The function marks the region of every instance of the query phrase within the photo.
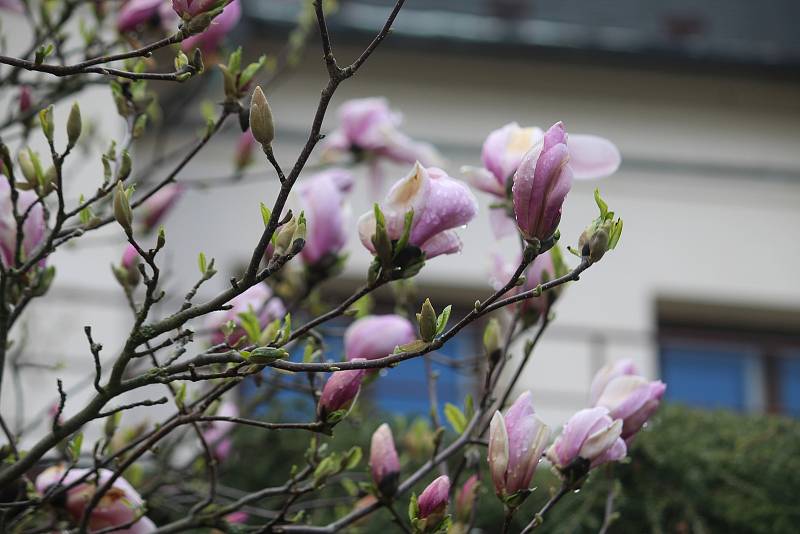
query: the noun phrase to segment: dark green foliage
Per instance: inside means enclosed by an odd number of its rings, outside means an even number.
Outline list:
[[[792,419],[763,416],[746,416],[720,411],[710,412],[665,405],[651,425],[634,440],[630,462],[596,470],[578,494],[569,494],[547,515],[539,533],[597,533],[604,521],[604,510],[611,483],[608,477],[611,473],[620,480],[613,508],[619,515],[607,532],[612,533],[796,533],[800,524],[800,423]],[[293,463],[303,467],[303,450],[310,436],[302,431],[269,432],[257,429],[238,429],[234,458],[224,466],[225,478],[245,490],[284,483]],[[320,438],[335,450],[345,450],[353,445],[363,446],[365,459],[347,479],[356,483],[369,480],[368,468],[369,438],[382,419],[353,414],[336,428],[334,438]],[[472,446],[483,468],[475,532],[497,532],[502,522],[502,509],[493,492],[485,463],[485,447]],[[322,524],[350,510],[356,499],[356,485],[338,478],[312,499],[330,499],[341,504],[332,508],[306,511],[315,524]],[[410,424],[402,420],[390,419],[402,461],[402,477],[408,476],[428,455],[418,443],[431,435],[417,428],[416,439],[408,440]],[[537,489],[519,510],[511,532],[519,532],[558,486],[558,479],[543,465],[535,477]],[[388,512],[382,510],[350,532],[382,533],[398,531]],[[409,495],[399,496],[397,508],[405,511]],[[450,475],[462,457],[456,457],[450,464]],[[274,508],[281,501],[267,501],[262,504]],[[411,443],[417,443],[417,450],[409,455]],[[449,429],[445,441],[455,438]],[[433,473],[424,483],[435,478]]]
[[[613,467],[621,483],[621,492],[616,501],[616,510],[621,515],[608,532],[699,533],[796,533],[800,524],[800,423],[792,419],[763,416],[747,416],[721,411],[708,412],[670,406],[664,407],[649,429],[638,436],[632,448],[630,464]],[[547,519],[542,532],[598,532],[609,486],[601,471],[589,481],[579,495],[569,495]],[[589,514],[577,513],[588,508]]]

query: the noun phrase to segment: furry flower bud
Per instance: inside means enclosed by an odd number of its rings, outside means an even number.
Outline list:
[[[129,203],[128,194],[121,181],[118,181],[115,190],[113,201],[113,211],[115,219],[123,228],[128,236],[132,234],[132,228],[133,214]]]
[[[264,93],[260,86],[256,86],[251,98],[250,113],[250,126],[253,136],[265,149],[270,146],[274,139],[275,135],[275,130],[272,112],[269,104]]]
[[[384,423],[374,432],[371,439],[370,458],[370,467],[373,481],[381,494],[387,497],[393,496],[397,489],[399,480],[400,468],[399,460],[397,452],[395,448],[392,432],[388,424]]]
[[[336,422],[336,418],[332,419],[331,417],[335,412],[348,410],[358,395],[363,378],[366,373],[365,369],[355,369],[335,372],[330,376],[323,388],[318,405],[318,415],[321,421]]]

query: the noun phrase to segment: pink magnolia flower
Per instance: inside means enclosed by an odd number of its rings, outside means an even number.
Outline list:
[[[135,30],[139,26],[157,17],[164,0],[129,0],[123,4],[118,13],[117,18],[117,28],[119,32],[123,33]]]
[[[323,146],[324,158],[335,160],[344,155],[353,154],[358,158],[366,157],[376,162],[381,158],[398,163],[414,163],[419,161],[426,165],[438,164],[440,158],[432,145],[415,141],[399,130],[403,115],[390,109],[386,99],[377,97],[350,100],[341,105],[338,111],[339,127],[328,135]],[[380,169],[372,169],[378,173]]]
[[[466,523],[468,522],[477,497],[477,492],[480,485],[477,475],[471,475],[465,482],[456,495],[455,502],[455,515],[458,521]]]
[[[622,432],[622,420],[612,420],[607,409],[602,407],[596,407],[582,410],[573,415],[564,426],[563,431],[547,451],[547,458],[557,467],[562,470],[568,468],[579,458],[589,462],[588,469],[593,468],[608,462],[617,461],[625,457],[627,450],[625,441],[620,437]]]
[[[429,484],[423,491],[418,498],[419,516],[420,519],[426,520],[426,528],[433,527],[443,519],[447,508],[451,483],[447,476],[444,475],[439,477]]]
[[[558,122],[546,132],[543,142],[527,153],[515,174],[512,192],[515,218],[521,233],[527,240],[536,239],[543,242],[553,237],[561,218],[562,204],[571,187],[573,175],[569,162],[569,155],[566,142],[567,136],[563,124]]]
[[[467,186],[447,175],[443,170],[434,167],[426,168],[417,162],[409,175],[394,184],[388,193],[381,207],[385,216],[388,235],[393,240],[399,239],[403,232],[405,213],[413,209],[414,214],[409,243],[420,248],[429,259],[442,254],[451,254],[461,251],[461,242],[453,228],[465,225],[476,216],[478,208],[477,201]],[[375,232],[375,216],[372,210],[362,215],[358,222],[359,235],[364,246],[373,253],[376,252],[370,238]]]
[[[184,184],[172,183],[161,188],[145,201],[136,211],[136,213],[141,221],[143,231],[149,232],[155,229],[167,215],[185,192]]]
[[[335,372],[329,377],[323,388],[318,405],[318,414],[321,420],[327,420],[329,415],[336,411],[349,409],[357,396],[363,379],[366,373],[365,369],[356,369]]]
[[[221,328],[229,321],[240,324],[239,314],[247,312],[255,313],[258,317],[262,328],[276,319],[282,318],[286,312],[283,302],[278,298],[273,296],[271,289],[266,284],[260,283],[253,286],[231,300],[228,304],[232,305],[231,310],[209,314],[206,324],[206,328],[212,331],[211,343],[215,345],[225,342],[225,336]],[[246,334],[240,326],[228,338],[229,344],[234,345]]]
[[[257,144],[251,130],[249,128],[241,134],[237,143],[235,153],[234,164],[237,171],[241,171],[251,164],[253,160],[253,152]]]
[[[214,18],[209,26],[202,32],[185,39],[181,44],[182,49],[186,52],[192,51],[195,47],[206,53],[216,50],[225,37],[238,23],[241,17],[241,6],[239,0],[233,0],[225,6],[222,12]],[[186,12],[191,12],[195,7],[207,4],[218,4],[218,1],[204,0],[173,0],[173,7],[177,4],[188,4]],[[202,8],[197,12],[203,12],[210,8]],[[180,13],[177,7],[175,11]]]
[[[530,393],[523,392],[506,413],[505,417],[497,410],[491,421],[488,454],[488,460],[493,481],[497,495],[503,498],[528,490],[549,436],[549,429],[535,414]]]
[[[623,420],[621,437],[629,443],[633,437],[642,427],[658,408],[667,386],[661,381],[648,381],[645,377],[629,374],[616,377],[610,380],[595,403],[598,406],[607,408],[613,418]]]
[[[345,208],[345,193],[352,188],[353,178],[350,172],[340,169],[331,169],[314,175],[303,181],[297,188],[301,203],[307,222],[306,244],[300,253],[305,264],[310,265],[316,264],[328,256],[337,255],[347,241],[347,214]]]
[[[22,215],[28,214],[23,223],[23,238],[21,250],[23,259],[28,256],[45,240],[46,222],[44,216],[44,210],[36,194],[32,191],[18,191],[17,212]],[[6,176],[0,174],[0,258],[6,266],[14,265],[17,243],[17,225],[14,215],[10,184]],[[43,259],[41,265],[45,264]]]
[[[133,245],[129,244],[126,247],[122,256],[121,265],[124,269],[129,270],[136,267],[139,262],[139,253]]]
[[[22,85],[19,89],[18,99],[19,105],[19,111],[24,114],[31,108],[32,102],[32,92],[30,86],[26,85]]]
[[[377,359],[387,356],[393,352],[396,347],[412,342],[416,339],[415,327],[409,320],[401,316],[393,314],[367,316],[357,320],[350,325],[345,332],[344,339],[344,348],[347,360],[360,359]]]
[[[391,429],[388,424],[382,423],[373,434],[371,439],[370,456],[370,466],[372,478],[376,486],[382,494],[389,497],[394,495],[398,485],[400,470],[399,458],[396,449]]]
[[[232,446],[232,442],[228,435],[235,427],[236,423],[229,421],[210,421],[202,432],[202,436],[212,451],[217,460],[223,461],[229,456]],[[239,412],[238,406],[233,402],[229,401],[225,401],[220,404],[215,415],[223,417],[239,417]]]
[[[225,3],[225,0],[172,0],[172,7],[176,14],[185,20],[188,20],[196,16],[216,8]]]
[[[538,255],[523,273],[526,279],[524,284],[508,291],[504,296],[512,296],[535,288],[539,285],[554,278],[555,269],[553,260],[549,251]],[[495,290],[500,290],[505,286],[514,274],[521,260],[521,255],[517,256],[517,262],[507,262],[500,254],[494,254],[492,272],[490,278],[490,283]],[[534,297],[523,300],[513,305],[513,309],[517,309],[533,321],[537,320],[546,311],[555,293],[549,292],[539,297]]]
[[[138,267],[141,261],[139,254],[135,247],[129,243],[126,247],[123,253],[119,267],[112,266],[112,270],[118,281],[127,289],[133,289],[139,283],[141,275]]]
[[[589,406],[597,406],[597,401],[610,381],[619,376],[630,375],[639,375],[638,368],[631,359],[621,359],[603,366],[595,375],[590,386]]]
[[[233,512],[223,517],[229,524],[244,524],[249,518],[249,514],[246,512],[239,510],[240,511]]]
[[[464,166],[461,170],[466,180],[478,189],[501,199],[507,199],[509,192],[509,185],[526,154],[544,142],[544,133],[539,127],[520,127],[515,121],[491,132],[484,142],[481,156],[483,167]],[[617,169],[621,161],[619,151],[610,141],[597,136],[576,134],[570,136],[567,144],[570,164],[574,178],[580,179],[599,178],[613,174]],[[502,237],[513,232],[515,226],[509,223],[509,219],[504,208],[493,208],[490,213],[490,219],[497,236]]]
[[[127,524],[140,517],[133,525],[127,528],[115,531],[124,534],[144,534],[156,531],[156,526],[148,518],[143,516],[144,504],[138,492],[123,478],[119,476],[91,513],[88,526],[91,532]],[[97,477],[90,475],[87,480],[76,485],[66,492],[65,508],[74,522],[80,521],[86,508],[100,485],[105,483],[115,474],[107,469],[99,469]],[[70,485],[91,471],[87,469],[73,468],[64,476],[66,469],[64,465],[56,465],[45,470],[37,477],[35,484],[37,491],[43,494],[52,486],[59,483],[64,486]]]
[[[24,6],[21,0],[0,0],[0,10],[5,10],[17,13],[24,13]]]

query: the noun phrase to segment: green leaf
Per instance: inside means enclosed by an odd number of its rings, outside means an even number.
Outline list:
[[[467,425],[468,421],[463,412],[456,406],[450,403],[445,403],[444,412],[446,418],[456,433],[462,434]]]
[[[448,305],[437,318],[436,335],[441,334],[445,329],[449,320],[450,315],[452,306]]]
[[[404,225],[403,232],[395,247],[395,256],[407,246],[410,236],[411,228],[413,221],[414,213],[414,209],[409,209],[411,210],[407,211],[404,217]]]
[[[257,364],[268,364],[278,359],[283,359],[288,358],[289,354],[286,350],[280,348],[270,347],[258,347],[253,350],[247,358],[250,362]]]
[[[351,470],[356,468],[359,464],[363,456],[362,448],[355,446],[349,450],[345,459],[344,465],[345,469]]]
[[[264,65],[266,60],[266,56],[262,55],[257,62],[251,63],[243,70],[239,78],[239,87],[242,88],[246,86],[251,81],[253,77]]]
[[[313,477],[317,486],[321,485],[329,477],[338,472],[339,460],[336,454],[332,454],[324,458],[319,462],[314,472]]]
[[[418,499],[416,493],[412,493],[409,501],[408,514],[409,520],[413,522],[418,516],[419,512]]]
[[[609,237],[609,241],[607,246],[609,250],[614,249],[618,243],[622,233],[623,227],[623,223],[622,219],[618,219],[612,227],[612,230]]]
[[[340,480],[340,484],[341,484],[346,493],[352,497],[356,497],[359,492],[359,487],[354,481],[349,478],[344,478]]]
[[[205,254],[201,251],[198,256],[198,264],[201,274],[205,274],[207,269],[207,260]]]
[[[176,71],[179,71],[188,65],[188,57],[181,51],[179,51],[174,61],[174,66]]]
[[[288,341],[291,335],[292,327],[291,314],[287,313],[284,319],[284,324],[282,329],[280,338],[282,343]]]
[[[608,212],[608,207],[605,201],[600,196],[599,188],[596,188],[594,192],[594,198],[600,211],[600,215],[601,219],[605,219],[606,215]]]
[[[235,76],[240,71],[241,65],[242,48],[240,45],[235,51],[230,54],[227,66],[227,69]]]
[[[67,449],[70,458],[72,462],[77,462],[80,457],[81,450],[82,446],[83,438],[84,437],[82,432],[78,432],[78,433],[74,435],[72,439],[68,442]]]
[[[271,217],[271,210],[262,202],[260,205],[261,214],[264,226],[267,226]]]
[[[250,341],[257,342],[261,335],[261,329],[259,320],[256,314],[251,310],[237,314],[240,320],[240,324],[245,331]]]
[[[42,64],[47,57],[52,54],[55,46],[51,43],[49,44],[40,46],[36,51],[35,55],[34,64],[38,65]]]

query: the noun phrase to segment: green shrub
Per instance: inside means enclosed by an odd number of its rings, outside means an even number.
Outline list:
[[[596,533],[601,528],[612,474],[619,480],[613,507],[618,516],[609,528],[609,533],[795,533],[800,523],[800,423],[791,419],[768,416],[748,416],[722,411],[700,411],[677,406],[664,406],[650,425],[634,441],[628,462],[595,471],[577,495],[568,495],[547,515],[539,533]],[[236,435],[237,453],[224,467],[225,479],[236,480],[238,487],[252,490],[285,482],[292,464],[304,465],[297,439],[307,443],[308,435],[299,431],[266,432],[258,429],[239,429]],[[352,483],[368,479],[368,446],[371,433],[383,419],[374,415],[355,414],[337,426],[334,438],[328,440],[332,449],[343,450],[357,444],[364,448],[364,460],[356,473],[330,483],[323,495],[316,495],[314,500],[326,499],[335,506],[320,507],[298,505],[315,524],[322,524],[350,510],[357,497]],[[404,476],[409,474],[430,454],[419,444],[427,437],[420,420],[413,425],[417,438],[408,438],[412,424],[401,418],[389,418],[402,456]],[[502,508],[494,496],[486,469],[485,448],[474,444],[472,454],[481,459],[483,485],[475,526],[481,532],[497,532],[502,520]],[[558,479],[543,465],[536,474],[537,489],[520,509],[511,532],[518,532],[558,486]],[[388,512],[383,510],[349,532],[382,533],[397,531]],[[408,495],[399,500],[397,508],[404,513]],[[458,456],[450,464],[451,474],[463,457]],[[260,504],[275,509],[273,500]],[[410,444],[416,444],[414,454],[409,454]],[[433,478],[429,476],[417,491]]]

